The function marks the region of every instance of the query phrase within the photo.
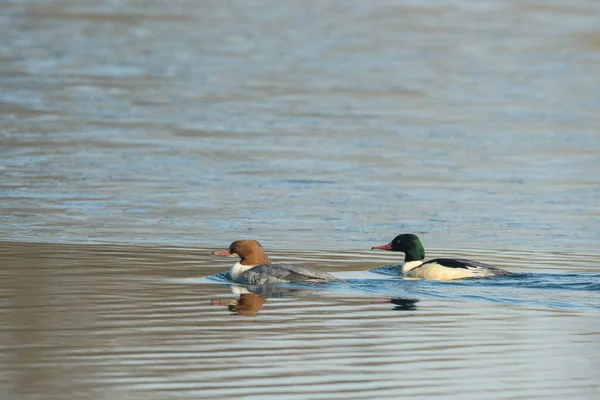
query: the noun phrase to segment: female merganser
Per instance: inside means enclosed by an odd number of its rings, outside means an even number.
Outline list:
[[[278,264],[272,264],[269,258],[263,250],[259,242],[254,240],[239,240],[232,242],[228,249],[212,252],[211,255],[216,256],[241,257],[241,259],[232,266],[229,271],[229,277],[233,282],[243,284],[263,284],[287,282],[312,282],[335,281],[340,280],[329,274],[306,266]]]
[[[409,277],[414,278],[437,280],[449,280],[465,278],[477,278],[495,276],[512,276],[516,274],[482,263],[464,259],[440,258],[431,260],[424,262],[425,252],[422,244],[419,238],[413,234],[401,234],[396,237],[389,243],[385,245],[372,247],[371,250],[376,249],[401,252],[405,253],[404,263],[399,266],[403,274]]]

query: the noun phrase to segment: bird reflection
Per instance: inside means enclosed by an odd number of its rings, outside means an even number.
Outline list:
[[[296,288],[266,284],[262,285],[250,285],[244,286],[233,284],[230,288],[232,293],[239,294],[238,300],[212,300],[212,306],[226,306],[229,311],[236,314],[246,316],[256,316],[263,307],[268,298],[278,298],[305,293],[312,293],[315,289],[301,288]]]
[[[396,306],[392,309],[398,311],[413,311],[417,309],[416,303],[418,303],[418,299],[396,298],[391,298],[389,302],[395,305]]]
[[[212,301],[213,306],[226,306],[228,311],[238,315],[247,316],[255,316],[263,309],[265,304],[269,298],[280,298],[293,296],[295,297],[313,293],[319,289],[314,287],[310,288],[306,287],[290,287],[275,285],[250,285],[244,286],[233,284],[230,287],[232,293],[240,295],[237,299],[222,300],[218,299]],[[418,299],[410,298],[393,297],[371,302],[372,303],[388,303],[393,305],[392,311],[413,311],[417,309]]]
[[[212,303],[215,306],[226,306],[229,311],[236,314],[246,316],[256,316],[257,314],[262,308],[267,299],[256,293],[241,293],[240,296],[237,300],[213,300]]]
[[[416,303],[420,302],[418,299],[414,299],[395,297],[397,298],[387,298],[383,300],[372,302],[375,304],[384,304],[390,303],[395,306],[391,310],[398,311],[413,311],[417,309]]]

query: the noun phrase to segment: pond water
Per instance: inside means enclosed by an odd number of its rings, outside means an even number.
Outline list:
[[[0,293],[2,299],[0,369],[3,398],[154,398],[158,399],[297,398],[397,398],[401,396],[486,399],[537,398],[597,398],[600,366],[600,281],[600,256],[563,254],[508,252],[500,255],[488,250],[473,253],[479,258],[525,274],[520,277],[454,282],[402,280],[392,268],[375,268],[398,261],[392,256],[366,252],[271,251],[274,260],[299,262],[333,272],[347,282],[324,285],[288,284],[275,287],[229,288],[222,276],[229,263],[209,256],[210,249],[100,245],[28,244],[2,243],[0,249],[3,265]]]
[[[9,0],[0,2],[0,376],[0,399],[364,398],[433,397],[485,399],[565,398],[596,399],[600,394],[600,131],[600,3],[594,0],[560,1],[279,1],[101,0]],[[335,273],[347,282],[316,286],[300,285],[239,289],[222,279],[232,259],[209,258],[209,253],[243,237],[260,240],[274,261],[302,263]],[[405,231],[420,235],[429,256],[466,257],[525,274],[521,277],[453,282],[403,281],[389,265],[398,263],[401,256],[367,251]]]

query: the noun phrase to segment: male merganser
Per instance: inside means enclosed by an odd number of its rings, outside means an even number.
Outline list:
[[[229,271],[229,277],[233,282],[243,284],[263,284],[287,282],[312,282],[335,281],[340,280],[325,272],[319,271],[313,268],[304,266],[280,264],[272,264],[269,258],[263,250],[259,242],[254,240],[239,240],[232,242],[228,249],[212,252],[211,255],[216,256],[241,257],[241,259],[232,266]]]
[[[440,258],[431,260],[424,262],[425,252],[422,244],[419,238],[413,234],[401,234],[396,237],[389,243],[385,245],[372,247],[371,250],[376,249],[401,252],[405,253],[404,263],[399,266],[403,274],[409,277],[414,278],[437,280],[449,280],[465,278],[477,278],[495,276],[512,276],[516,274],[482,263],[464,259]]]

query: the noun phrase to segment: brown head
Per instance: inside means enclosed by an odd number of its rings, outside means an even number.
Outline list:
[[[270,264],[271,262],[268,256],[267,256],[259,242],[254,240],[239,240],[232,242],[228,249],[217,251],[213,251],[210,255],[217,256],[240,257],[242,265],[251,265]]]

